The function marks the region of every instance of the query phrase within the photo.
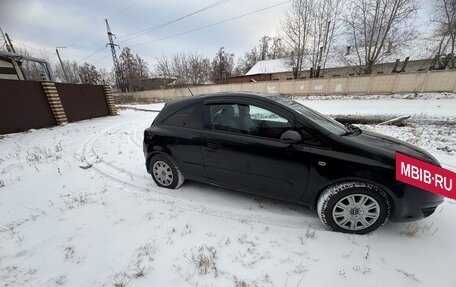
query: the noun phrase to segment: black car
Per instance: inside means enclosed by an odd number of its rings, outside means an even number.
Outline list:
[[[346,126],[286,97],[261,95],[249,93],[220,93],[188,97],[168,102],[144,134],[144,151],[147,169],[158,186],[169,188],[179,188],[185,179],[207,183],[310,206],[317,211],[320,218],[326,227],[332,230],[350,233],[365,234],[378,228],[388,220],[398,222],[417,220],[431,215],[443,201],[443,197],[395,180],[395,153],[399,152],[440,167],[439,162],[427,152],[412,145],[387,136],[362,130],[352,125]]]

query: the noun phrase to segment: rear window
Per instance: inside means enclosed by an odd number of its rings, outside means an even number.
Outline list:
[[[190,128],[198,129],[202,129],[203,124],[202,121],[202,109],[201,104],[198,103],[184,108],[180,110],[169,116],[169,117],[162,121],[162,124],[172,126]]]

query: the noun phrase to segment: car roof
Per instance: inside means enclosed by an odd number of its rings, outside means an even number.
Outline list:
[[[220,97],[241,98],[260,99],[264,99],[272,96],[276,94],[272,94],[252,93],[246,92],[220,92],[218,93],[214,93],[204,94],[192,96],[188,96],[173,100],[167,103],[171,105],[177,104],[181,104],[185,103],[185,105],[189,104],[189,102],[199,102],[203,100],[212,99],[216,99]]]
[[[172,100],[166,103],[165,106],[159,114],[156,119],[159,123],[170,115],[181,109],[194,104],[198,103],[202,101],[226,97],[230,98],[247,99],[258,99],[262,100],[273,101],[273,100],[269,98],[277,94],[275,94],[247,93],[249,92],[222,92],[218,93],[203,94],[192,96],[187,96],[180,98]]]

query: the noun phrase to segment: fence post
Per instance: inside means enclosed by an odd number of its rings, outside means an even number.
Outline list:
[[[111,87],[108,85],[103,85],[104,94],[106,98],[108,109],[111,116],[117,115],[117,110],[115,106],[112,92]]]
[[[41,82],[43,88],[47,98],[50,107],[57,124],[60,125],[68,123],[67,117],[65,112],[60,98],[57,91],[55,84],[52,82]]]
[[[331,78],[324,79],[325,78],[322,78],[326,81],[325,95],[327,96],[328,95],[328,91],[330,87],[331,83]]]
[[[371,93],[371,87],[373,83],[372,83],[374,79],[375,75],[374,77],[374,74],[371,74],[369,78],[367,93],[369,96]]]
[[[454,85],[452,93],[456,93],[456,82],[455,80],[455,85]]]
[[[293,79],[292,82],[292,90],[291,95],[294,96],[295,92],[295,79]]]
[[[393,84],[391,93],[394,94],[396,92],[399,80],[400,74],[401,73],[397,73]]]
[[[422,84],[422,86],[420,90],[421,93],[425,92],[426,86],[427,86],[429,78],[430,78],[431,72],[429,69],[426,74],[425,78]],[[428,91],[426,91],[426,92],[430,92]]]

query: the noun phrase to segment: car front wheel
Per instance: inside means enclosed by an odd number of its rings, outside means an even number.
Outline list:
[[[391,212],[391,204],[385,192],[376,186],[370,184],[359,182],[346,182],[331,186],[324,190],[319,199],[317,205],[318,214],[322,222],[328,229],[346,233],[365,234],[375,230],[384,224],[387,220]]]
[[[184,177],[183,175],[172,158],[166,155],[162,154],[156,154],[150,161],[150,172],[152,177],[157,185],[161,187],[172,189],[177,189],[182,185],[184,181]]]

